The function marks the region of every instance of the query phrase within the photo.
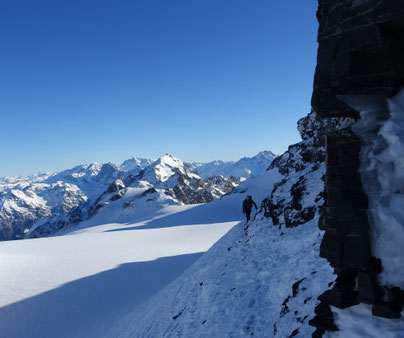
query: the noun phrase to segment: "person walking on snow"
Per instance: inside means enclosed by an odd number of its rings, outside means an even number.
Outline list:
[[[246,216],[246,223],[248,223],[250,219],[250,216],[253,204],[255,207],[255,209],[258,209],[256,204],[252,199],[251,195],[248,195],[243,202],[243,214],[247,215]]]

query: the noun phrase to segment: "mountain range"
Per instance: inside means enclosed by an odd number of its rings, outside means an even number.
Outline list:
[[[197,170],[200,176],[204,179],[208,177],[221,175],[227,177],[233,176],[242,179],[258,175],[266,171],[270,162],[278,156],[270,151],[262,151],[252,157],[244,157],[237,161],[224,162],[219,160],[206,163],[194,162],[189,164],[190,168]]]
[[[265,172],[275,157],[271,151],[264,151],[251,158],[245,157],[236,162],[215,161],[207,163],[186,163],[171,155],[167,154],[155,160],[134,157],[125,161],[119,166],[113,163],[82,165],[53,174],[39,174],[26,177],[0,177],[0,240],[5,240],[41,237],[51,235],[62,229],[94,217],[103,210],[108,209],[108,205],[120,200],[122,213],[114,217],[131,217],[139,218],[142,213],[140,206],[144,203],[157,209],[166,204],[194,204],[210,202],[228,193],[244,179]]]

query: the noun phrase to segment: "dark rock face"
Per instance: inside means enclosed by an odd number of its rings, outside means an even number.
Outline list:
[[[362,269],[369,265],[371,255],[370,244],[368,234],[369,225],[366,213],[367,203],[367,197],[362,191],[362,186],[358,171],[360,143],[358,138],[350,129],[327,135],[326,150],[327,154],[326,169],[326,194],[325,211],[322,215],[321,225],[326,232],[321,247],[320,256],[328,259],[332,267],[340,269],[347,269],[351,268]]]
[[[349,123],[341,124],[342,119],[358,120],[360,116],[356,103],[378,107],[372,114],[386,115],[386,98],[396,94],[404,84],[404,7],[402,1],[390,0],[320,0],[317,15],[320,24],[318,38],[319,45],[312,103],[317,119],[328,120],[338,117],[337,123],[341,126],[335,131],[324,128],[319,121],[307,129],[321,130],[326,140],[325,204],[322,209],[319,227],[326,231],[320,249],[320,255],[328,260],[338,275],[336,282],[331,290],[326,291],[319,299],[323,308],[331,305],[342,309],[362,302],[373,305],[373,315],[389,318],[399,318],[402,307],[402,291],[398,288],[388,288],[379,286],[378,275],[382,268],[381,260],[373,257],[369,236],[369,222],[367,214],[368,200],[362,189],[362,182],[359,173],[359,155],[363,145],[360,140],[352,131]],[[314,335],[321,336],[325,330],[334,330],[333,320],[328,312],[320,311],[310,323],[317,329]]]
[[[312,103],[313,108],[320,117],[338,116],[358,116],[357,112],[336,97],[341,94],[364,94],[381,92],[388,96],[392,96],[404,82],[404,7],[401,1],[393,0],[320,0],[317,15],[320,24],[318,38],[319,45]]]
[[[401,317],[401,311],[403,307],[403,299],[404,301],[403,291],[396,287],[391,288],[384,288],[382,289],[384,299],[382,300],[380,299],[373,304],[372,310],[372,314],[376,316],[392,319],[396,319]]]
[[[181,174],[179,174],[174,187],[170,189],[168,189],[176,199],[185,204],[189,204],[206,203],[214,200],[215,199],[212,193],[207,189],[206,184],[202,179],[189,178]]]
[[[334,323],[333,316],[333,314],[329,305],[325,303],[320,303],[320,304],[316,306],[315,311],[316,316],[312,319],[309,321],[310,325],[314,326],[321,330],[326,331],[324,330],[333,331],[338,331],[338,329]]]
[[[220,190],[219,194],[226,194],[231,192],[234,188],[240,184],[240,179],[237,178],[233,176],[227,177],[225,177],[220,175],[218,176],[214,176],[210,177],[205,180],[208,186],[210,186]]]

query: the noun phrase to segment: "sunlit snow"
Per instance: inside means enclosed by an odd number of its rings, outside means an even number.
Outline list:
[[[0,303],[1,334],[8,338],[17,337],[98,337],[119,320],[178,276],[192,264],[220,238],[242,219],[241,203],[247,193],[252,193],[258,202],[265,197],[269,187],[278,177],[277,171],[246,181],[231,194],[208,204],[189,206],[165,205],[159,209],[151,208],[149,218],[132,222],[127,220],[112,224],[105,215],[114,210],[102,210],[96,226],[85,222],[54,237],[0,243],[0,278],[1,282]],[[134,196],[144,189],[129,193]],[[117,202],[115,208],[122,208]]]

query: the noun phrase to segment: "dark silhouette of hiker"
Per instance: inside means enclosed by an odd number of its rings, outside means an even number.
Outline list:
[[[255,209],[258,209],[256,203],[253,201],[251,196],[249,195],[248,195],[243,202],[243,212],[246,216],[246,223],[248,223],[249,222],[252,208],[253,204],[255,207]]]

